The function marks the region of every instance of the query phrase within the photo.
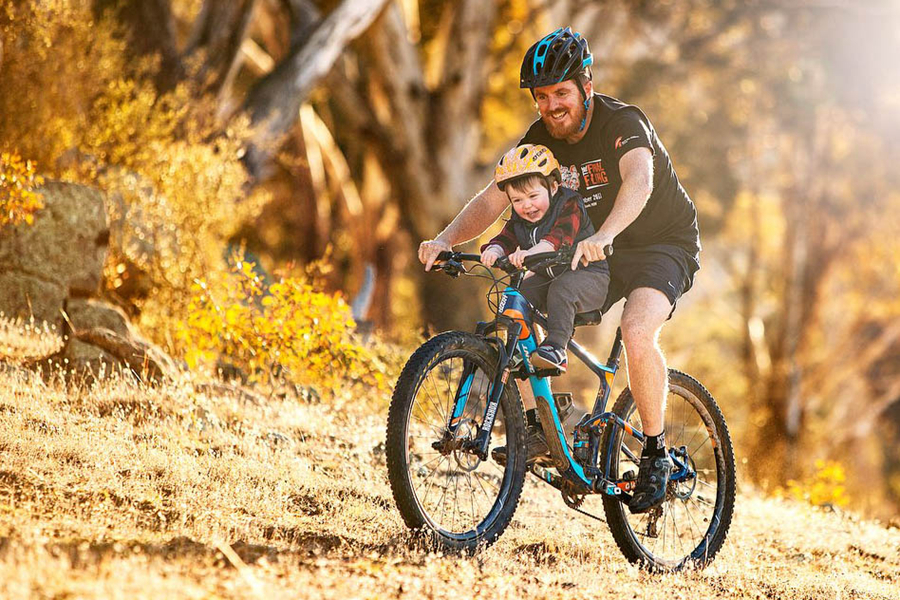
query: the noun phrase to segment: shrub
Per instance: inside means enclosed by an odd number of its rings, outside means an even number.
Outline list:
[[[254,381],[274,383],[273,379],[281,376],[292,383],[320,387],[335,391],[345,382],[387,389],[384,366],[376,356],[353,339],[355,325],[348,305],[339,294],[330,294],[318,290],[314,280],[307,274],[279,278],[268,285],[257,272],[255,264],[244,260],[239,254],[234,257],[230,271],[196,282],[193,288],[186,319],[180,328],[179,339],[184,345],[185,358],[192,369],[201,366],[211,367],[221,358],[241,369]]]
[[[90,1],[58,0],[36,3],[6,3],[0,10],[0,42],[5,50],[0,75],[0,152],[13,148],[38,162],[48,176],[97,186],[107,192],[111,221],[122,225],[112,231],[104,284],[107,292],[136,315],[141,329],[157,342],[169,347],[195,279],[227,268],[225,247],[236,230],[257,212],[262,196],[246,197],[247,174],[241,162],[250,121],[238,116],[225,125],[219,120],[217,98],[205,93],[190,76],[170,90],[160,93],[153,83],[159,67],[157,58],[129,59],[127,38],[109,13],[95,15]],[[19,200],[16,214],[28,215],[28,206]]]
[[[2,152],[0,156],[0,227],[9,224],[14,225],[23,222],[32,224],[34,213],[43,208],[42,195],[34,190],[43,183],[42,177],[36,174],[34,162],[28,160],[24,160],[15,152],[10,153]]]
[[[819,459],[815,462],[816,472],[801,481],[789,480],[785,494],[796,499],[805,500],[816,506],[827,505],[846,506],[849,502],[849,498],[846,492],[846,476],[843,466],[838,462]]]

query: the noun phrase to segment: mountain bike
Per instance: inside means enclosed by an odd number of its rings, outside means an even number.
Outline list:
[[[617,330],[608,360],[603,364],[573,339],[567,349],[600,379],[592,410],[578,421],[570,440],[563,428],[560,411],[572,395],[551,393],[551,380],[559,371],[535,368],[529,358],[538,345],[539,327],[546,328],[546,316],[534,308],[518,291],[526,271],[570,264],[573,254],[571,248],[528,256],[522,270],[502,258],[493,265],[502,275],[479,263],[479,254],[442,252],[437,268],[450,276],[473,275],[493,281],[487,296],[494,319],[478,323],[474,332],[452,331],[439,334],[420,346],[408,360],[396,385],[389,410],[386,447],[388,473],[393,495],[406,526],[425,535],[443,550],[472,553],[496,541],[510,523],[518,504],[527,472],[560,491],[565,505],[596,520],[605,520],[580,508],[587,496],[600,494],[607,523],[618,547],[629,561],[662,571],[706,566],[723,545],[732,519],[735,494],[735,468],[732,444],[723,414],[706,388],[686,373],[669,369],[665,424],[669,455],[674,464],[663,505],[643,514],[631,514],[627,507],[634,486],[644,437],[632,393],[625,387],[609,412],[606,408],[623,349],[621,329]],[[509,380],[528,380],[534,395],[538,416],[549,446],[549,456],[526,466],[524,409],[516,385]],[[602,315],[597,311],[576,315],[576,328],[598,324]],[[505,465],[492,460],[489,448],[506,446]]]

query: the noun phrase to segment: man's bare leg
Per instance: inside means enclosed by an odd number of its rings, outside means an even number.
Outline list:
[[[623,341],[626,351],[627,368],[629,385],[642,421],[643,431],[646,435],[656,436],[663,431],[665,401],[667,393],[667,367],[663,353],[658,344],[659,334],[671,311],[672,307],[667,298],[661,291],[651,288],[639,288],[632,291],[627,300],[621,322]]]

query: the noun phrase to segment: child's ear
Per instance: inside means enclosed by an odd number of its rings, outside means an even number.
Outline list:
[[[555,195],[557,193],[560,184],[554,180],[554,181],[551,182],[550,190],[551,196]]]

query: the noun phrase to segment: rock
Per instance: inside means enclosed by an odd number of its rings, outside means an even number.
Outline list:
[[[138,335],[132,329],[124,312],[116,307],[95,299],[76,298],[68,301],[66,305],[66,312],[71,328],[77,331],[89,330],[96,328],[105,328],[122,337],[134,337]]]
[[[124,336],[119,335],[108,329],[98,327],[93,329],[83,330],[76,330],[74,334],[77,340],[88,343],[97,348],[101,349],[115,357],[120,363],[128,367],[135,375],[145,380],[158,380],[171,377],[175,374],[176,368],[174,361],[158,348],[142,339],[135,334]]]
[[[66,370],[82,375],[89,375],[89,380],[95,375],[103,373],[109,374],[112,369],[121,363],[118,358],[93,345],[81,341],[77,339],[70,339],[62,351],[52,357],[52,362],[61,366]]]
[[[55,326],[57,330],[61,330],[62,322],[62,310],[67,294],[65,287],[59,283],[48,281],[20,272],[6,272],[0,268],[0,310],[7,316],[12,319],[20,318],[27,321],[33,316],[37,322],[46,322]],[[0,245],[4,244],[0,235]]]
[[[70,183],[52,182],[41,187],[45,207],[37,213],[33,224],[4,228],[0,237],[0,311],[13,318],[30,318],[51,323],[68,338],[65,347],[37,363],[43,370],[61,368],[89,379],[99,373],[123,366],[142,379],[156,380],[173,376],[178,369],[173,360],[157,347],[144,340],[130,324],[124,312],[118,308],[91,297],[98,294],[110,236],[104,195],[96,189]]]
[[[77,370],[89,370],[95,372],[101,361],[120,363],[126,366],[139,376],[157,379],[173,375],[176,368],[173,361],[161,350],[147,341],[133,328],[122,310],[99,300],[78,298],[67,301],[66,312],[73,342],[61,352],[60,357],[69,359],[69,364]]]
[[[95,296],[99,287],[108,245],[109,233],[103,195],[99,190],[80,185],[61,182],[49,182],[40,189],[45,207],[36,213],[34,223],[4,227],[0,240],[0,308],[11,317],[34,318],[62,326],[61,310],[65,296]]]

